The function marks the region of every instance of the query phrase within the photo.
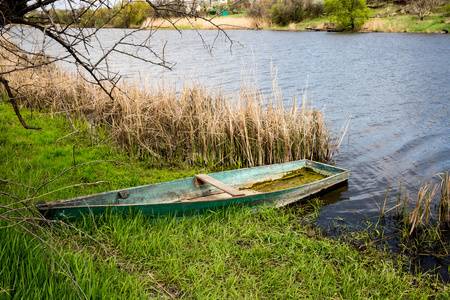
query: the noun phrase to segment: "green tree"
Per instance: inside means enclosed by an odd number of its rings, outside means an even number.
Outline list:
[[[133,27],[137,27],[141,25],[145,19],[153,14],[153,8],[143,1],[132,2],[131,0],[123,1],[115,6],[112,12],[114,16],[112,20],[114,27],[125,28]]]
[[[366,0],[325,0],[324,4],[331,21],[336,23],[344,30],[349,28],[353,31],[359,29],[368,19],[370,10],[366,6]]]

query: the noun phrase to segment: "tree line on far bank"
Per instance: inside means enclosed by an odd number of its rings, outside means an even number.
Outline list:
[[[449,0],[348,0],[326,0],[322,1],[314,0],[263,0],[254,2],[247,10],[247,15],[258,18],[266,18],[276,25],[285,26],[294,23],[301,22],[308,19],[326,17],[328,20],[337,24],[340,30],[358,30],[369,18],[371,8],[378,8],[392,4],[409,7],[408,12],[410,14],[418,15],[421,20],[432,13],[437,7],[444,6],[444,10],[449,17],[450,9]]]
[[[448,16],[450,8],[447,0],[393,0],[389,1],[375,0],[326,0],[322,1],[312,0],[258,0],[251,3],[246,0],[236,1],[228,0],[228,3],[210,2],[206,1],[202,2],[177,0],[162,0],[163,4],[167,9],[156,12],[145,0],[124,0],[111,7],[97,7],[90,9],[83,8],[64,10],[52,10],[49,15],[42,11],[35,11],[30,14],[40,19],[54,20],[60,24],[70,24],[77,20],[86,27],[95,27],[99,28],[104,26],[120,28],[127,28],[140,27],[147,18],[153,17],[174,18],[181,17],[180,12],[184,11],[188,13],[192,11],[196,15],[201,15],[205,16],[217,14],[221,15],[225,11],[229,14],[242,14],[250,17],[266,19],[276,26],[286,26],[292,23],[297,23],[309,19],[325,17],[338,25],[340,30],[358,30],[369,18],[370,8],[377,8],[390,3],[408,6],[412,7],[411,12],[418,15],[421,21],[432,12],[437,6],[444,6]]]

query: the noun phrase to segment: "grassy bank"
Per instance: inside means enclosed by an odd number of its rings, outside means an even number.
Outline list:
[[[450,20],[446,6],[436,8],[432,14],[426,17],[421,21],[418,15],[411,14],[406,11],[408,6],[393,5],[389,4],[379,8],[371,9],[370,18],[361,28],[360,32],[400,32],[423,33],[441,33],[450,31]],[[240,15],[238,16],[220,16],[212,20],[212,24],[203,20],[174,19],[169,22],[162,19],[150,20],[145,21],[142,27],[147,27],[167,29],[174,29],[173,23],[180,29],[198,29],[207,30],[216,29],[218,25],[223,29],[230,30],[234,29],[273,30],[306,31],[315,30],[319,31],[327,29],[329,22],[326,16],[310,19],[306,19],[301,22],[296,23],[292,23],[286,26],[278,26],[272,23],[266,18],[254,18]]]
[[[24,117],[32,124],[38,123],[44,127],[43,131],[28,131],[20,127],[16,117],[8,104],[0,102],[0,169],[0,242],[0,299],[24,299],[48,298],[59,299],[92,298],[121,298],[125,295],[134,299],[143,298],[147,295],[147,282],[139,280],[140,277],[123,269],[116,259],[106,257],[100,261],[94,254],[67,241],[77,239],[79,232],[61,225],[54,229],[33,222],[31,213],[24,210],[19,211],[27,217],[25,219],[14,209],[20,209],[24,206],[17,203],[18,199],[31,204],[41,200],[58,199],[101,192],[116,188],[133,186],[175,179],[192,175],[196,170],[181,169],[171,170],[163,170],[144,168],[144,164],[132,160],[125,153],[115,149],[102,132],[98,132],[98,142],[93,143],[88,125],[82,121],[76,123],[81,132],[58,141],[73,130],[65,117],[24,111]],[[34,195],[38,187],[56,177],[66,170],[76,165],[88,162],[94,162],[88,165],[76,167],[54,181],[43,187]]]
[[[303,224],[303,214],[297,209],[265,210],[255,215],[240,207],[210,213],[194,218],[150,220],[138,215],[132,216],[108,215],[93,220],[89,218],[74,224],[77,229],[61,225],[53,228],[43,224],[33,225],[32,219],[12,219],[18,214],[11,209],[19,207],[16,200],[47,201],[184,177],[203,170],[172,168],[161,170],[148,168],[144,162],[133,159],[113,146],[106,132],[97,132],[97,140],[92,140],[87,122],[77,121],[80,133],[58,140],[73,130],[64,116],[22,110],[26,119],[45,128],[43,132],[23,130],[8,104],[0,103],[0,168],[2,172],[0,186],[0,224],[1,255],[0,298],[54,298],[69,299],[80,298],[143,299],[154,298],[210,299],[251,298],[289,299],[308,298],[316,299],[333,298],[355,299],[360,298],[394,298],[425,299],[431,296],[444,299],[450,295],[447,287],[426,276],[403,274],[393,266],[399,263],[370,250],[359,252],[349,246],[321,237],[320,233],[308,234],[311,229]],[[37,187],[77,164],[98,161],[89,165],[75,167],[43,188],[30,200]],[[16,199],[5,194],[14,195]]]
[[[431,15],[427,16],[421,21],[418,15],[408,13],[409,10],[408,6],[387,5],[381,8],[371,10],[370,19],[362,27],[362,31],[381,32],[400,32],[423,33],[439,33],[448,32],[450,29],[450,19],[448,13],[448,8],[442,7],[436,7]]]
[[[371,9],[370,14],[370,18],[366,23],[362,25],[360,32],[399,32],[422,33],[443,33],[450,30],[450,19],[447,12],[442,8],[437,9],[436,12],[426,17],[421,21],[418,16],[405,12],[405,6],[391,5],[387,5],[376,9]],[[306,20],[297,24],[291,24],[288,29],[295,30],[326,30],[327,23],[329,22],[326,17]]]

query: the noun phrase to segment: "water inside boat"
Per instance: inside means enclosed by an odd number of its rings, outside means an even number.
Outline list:
[[[270,180],[256,183],[245,189],[249,189],[258,192],[263,193],[270,192],[292,188],[311,183],[315,181],[321,180],[329,176],[327,176],[316,172],[311,168],[309,167],[305,167],[292,171],[284,175],[280,178],[275,180]]]
[[[249,186],[238,188],[245,196],[276,191],[297,187],[323,179],[330,176],[323,173],[319,173],[310,167],[303,167],[289,172],[281,176],[266,180],[254,183]],[[186,202],[209,201],[227,199],[232,197],[231,195],[222,191],[217,191],[215,192],[201,195],[187,199],[174,201],[177,202]]]

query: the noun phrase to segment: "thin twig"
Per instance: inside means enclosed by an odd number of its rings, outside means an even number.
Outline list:
[[[165,289],[162,285],[158,283],[152,275],[148,272],[148,274],[147,272],[148,276],[152,278],[152,279],[158,286],[160,288],[168,295],[173,299],[175,299],[175,297]]]
[[[0,181],[8,184],[12,184],[17,185],[23,187],[29,188],[31,189],[35,189],[35,187],[33,187],[17,183],[9,181],[4,179],[0,179]]]
[[[76,184],[68,186],[63,187],[49,192],[44,194],[39,195],[39,196],[26,199],[24,200],[27,202],[31,200],[35,200],[51,194],[62,190],[71,188],[75,187],[79,187],[89,185],[94,185],[103,183],[107,183],[109,181],[96,181],[98,182],[84,183]]]
[[[133,168],[138,171],[139,171],[137,168],[132,165],[122,162],[114,160],[94,160],[96,161],[92,161],[78,164],[66,169],[58,175],[51,179],[43,183],[38,187],[34,193],[25,203],[27,203],[33,199],[34,199],[39,190],[45,186],[56,180],[61,177],[66,173],[73,169],[81,166],[93,164],[103,162],[108,162],[129,166]],[[150,182],[150,179],[142,172],[140,172],[142,176],[146,177]]]

